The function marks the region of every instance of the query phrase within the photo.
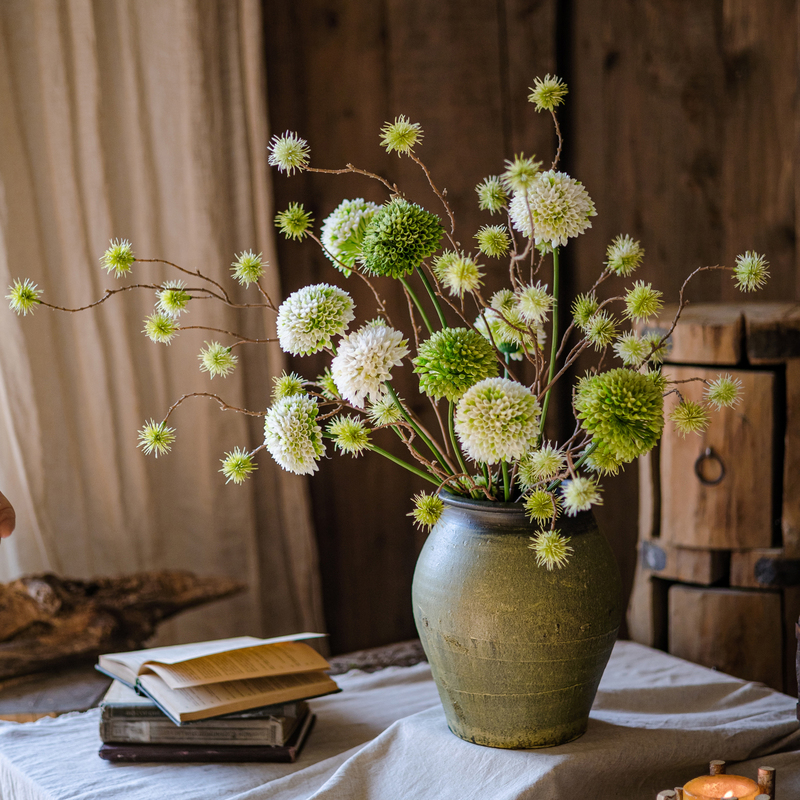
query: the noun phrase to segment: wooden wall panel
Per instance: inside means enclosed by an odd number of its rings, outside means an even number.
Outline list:
[[[264,0],[270,123],[274,131],[297,130],[309,141],[316,165],[333,167],[352,161],[398,180],[412,198],[439,213],[415,164],[383,154],[378,145],[380,125],[402,113],[421,123],[426,135],[418,151],[453,204],[463,246],[487,218],[476,209],[473,187],[483,176],[500,172],[504,158],[524,150],[548,161],[553,151],[552,127],[524,99],[535,76],[558,72],[570,84],[569,107],[563,118],[566,150],[562,167],[584,183],[598,208],[592,229],[565,251],[565,283],[571,292],[588,289],[600,268],[608,241],[621,232],[640,239],[648,254],[638,278],[653,282],[672,301],[687,273],[696,266],[726,262],[747,248],[767,253],[774,274],[763,298],[788,300],[799,297],[795,235],[797,120],[797,8],[793,0],[711,0],[476,0],[467,4],[456,0]],[[310,480],[322,561],[325,602],[334,653],[415,635],[409,605],[410,578],[421,538],[406,516],[416,484],[393,466],[368,457],[352,462],[335,456]],[[626,586],[631,584],[635,557],[637,480],[635,468],[605,482],[605,503],[598,515],[620,562]],[[344,196],[384,200],[382,188],[358,178],[307,175],[275,178],[276,206],[303,200],[320,222]],[[312,244],[279,243],[284,294],[312,281],[345,281],[331,271]],[[700,276],[689,292],[693,301],[732,299],[731,278],[713,272]],[[352,291],[365,314],[371,300],[360,285]],[[294,366],[310,376],[322,364],[301,360]],[[390,308],[403,312],[402,296],[390,288]],[[407,368],[398,378],[401,391],[410,386]],[[488,275],[489,288],[503,276]]]

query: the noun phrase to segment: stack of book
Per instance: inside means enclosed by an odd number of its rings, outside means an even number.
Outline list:
[[[305,700],[339,690],[334,681],[323,671],[330,667],[327,661],[302,640],[321,635],[308,633],[264,641],[248,637],[106,655],[99,658],[97,669],[115,679],[101,704],[100,736],[103,743],[98,755],[112,762],[222,761],[295,761],[315,721]]]

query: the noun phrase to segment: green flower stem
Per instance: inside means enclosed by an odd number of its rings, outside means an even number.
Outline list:
[[[411,465],[378,446],[370,445],[370,450],[383,456],[414,474],[439,487],[439,482],[427,473]]]
[[[501,463],[502,472],[504,488],[504,501],[509,503],[510,497],[510,485],[508,467],[507,461],[503,460]]]
[[[407,278],[401,277],[400,280],[402,284],[408,293],[418,310],[427,329],[430,335],[433,333],[433,329],[428,317],[417,296],[406,279]]]
[[[463,472],[468,475],[469,472],[460,449],[457,442],[454,429],[454,419],[455,407],[451,400],[449,404],[448,425],[449,435],[460,466]]]
[[[581,467],[597,448],[599,444],[598,442],[592,442],[588,449],[574,465],[573,469],[577,470]],[[547,492],[552,492],[562,481],[560,478],[552,482],[547,488]]]
[[[443,469],[453,475],[454,473],[447,461],[436,446],[412,418],[401,402],[399,398],[389,382],[384,383],[389,394],[400,411],[406,421],[423,441],[434,455],[439,461]]]
[[[435,308],[443,329],[448,327],[443,311],[429,280],[422,269],[418,267],[416,271],[423,283],[428,293]]]
[[[552,335],[548,382],[549,387],[544,398],[540,423],[540,432],[538,446],[541,446],[544,434],[544,429],[552,387],[552,383],[555,373],[558,344],[558,310],[559,288],[559,247],[554,247],[553,252],[553,292],[552,317]]]

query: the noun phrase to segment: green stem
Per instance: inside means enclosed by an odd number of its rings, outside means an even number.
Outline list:
[[[509,478],[508,467],[507,463],[504,459],[501,464],[503,478],[504,490],[504,501],[509,503],[510,497],[510,483]]]
[[[406,421],[416,433],[425,443],[430,450],[439,461],[443,469],[451,474],[454,474],[448,463],[439,450],[426,434],[422,431],[420,427],[412,418],[403,405],[388,380],[385,385],[389,394],[400,411]]]
[[[552,335],[548,382],[549,387],[545,395],[543,403],[540,424],[539,446],[541,446],[544,434],[544,430],[552,387],[552,383],[555,372],[558,343],[558,310],[559,288],[559,248],[553,248],[553,294],[552,317]]]
[[[491,472],[487,464],[483,462],[483,468],[488,490],[491,495],[492,493],[492,487]]]
[[[417,269],[417,273],[421,279],[428,293],[435,308],[443,328],[448,327],[444,314],[433,288],[430,283],[430,282],[422,269],[418,267]]]
[[[457,457],[460,466],[463,472],[468,475],[469,472],[460,449],[457,442],[454,429],[454,419],[455,407],[451,400],[449,404],[448,425],[450,439]]]
[[[577,470],[581,467],[597,448],[599,443],[597,442],[592,442],[592,443],[578,461],[574,464],[573,469]],[[555,480],[547,487],[547,491],[552,492],[563,480]]]
[[[439,482],[427,473],[411,465],[399,458],[377,446],[371,444],[370,449],[375,452],[383,456],[414,474],[439,487]]]
[[[416,294],[408,282],[403,276],[399,279],[414,303],[429,333],[433,334],[433,329],[428,317]]]

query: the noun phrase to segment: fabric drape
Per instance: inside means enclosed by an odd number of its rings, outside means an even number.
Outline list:
[[[0,6],[0,282],[7,287],[15,277],[31,278],[49,302],[71,307],[83,306],[124,283],[154,283],[182,277],[191,288],[203,283],[157,264],[135,263],[130,280],[118,281],[104,273],[98,260],[112,238],[130,239],[138,258],[163,258],[222,282],[238,302],[260,302],[255,289],[245,292],[228,274],[235,253],[251,249],[271,262],[262,285],[276,302],[280,300],[272,229],[260,4],[255,0],[5,0]],[[141,334],[144,318],[154,310],[155,291],[134,289],[88,312],[71,314],[39,308],[27,319],[0,310],[0,485],[18,510],[18,531],[0,547],[0,579],[48,569],[75,578],[169,567],[237,577],[249,584],[248,594],[187,615],[165,627],[167,639],[183,640],[322,628],[316,554],[304,480],[282,472],[264,452],[253,480],[241,486],[224,483],[219,460],[236,446],[252,448],[260,440],[262,420],[220,410],[213,400],[197,396],[182,404],[169,419],[177,438],[171,453],[156,460],[137,451],[137,432],[148,419],[161,420],[173,402],[188,392],[213,392],[235,407],[267,408],[272,377],[283,369],[282,355],[273,343],[238,346],[239,368],[230,377],[211,379],[200,371],[197,356],[205,341],[233,342],[229,335],[203,330],[185,330],[169,345],[155,344]],[[195,300],[180,324],[209,326],[261,339],[274,334],[274,315],[261,309],[233,310],[212,301]]]

